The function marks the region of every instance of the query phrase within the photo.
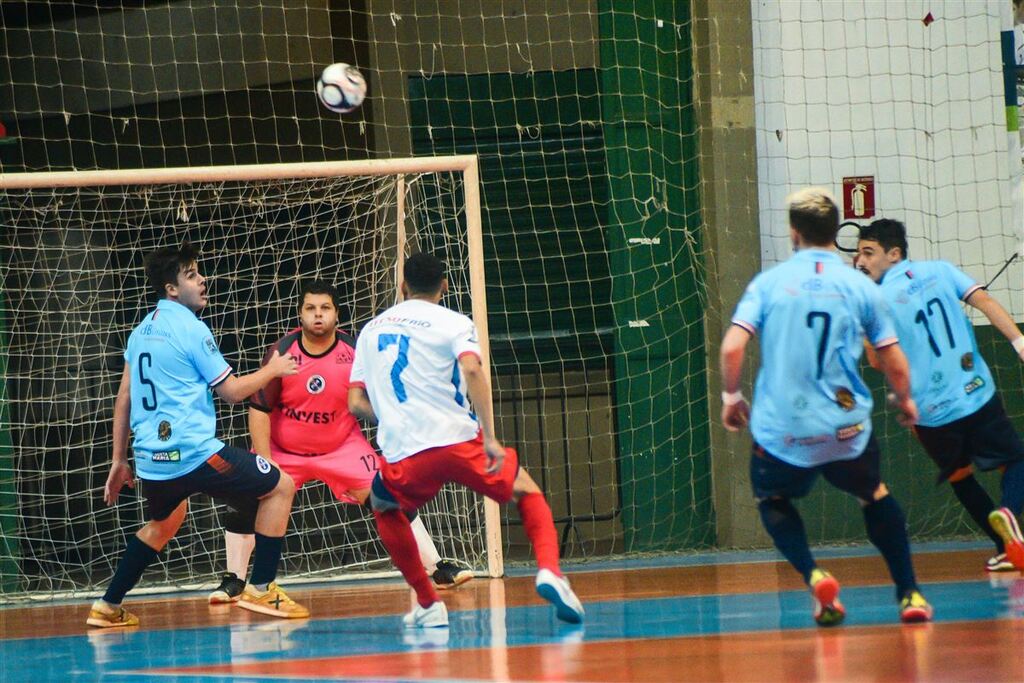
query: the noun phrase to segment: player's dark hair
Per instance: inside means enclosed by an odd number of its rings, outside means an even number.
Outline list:
[[[301,312],[307,294],[320,295],[329,295],[333,304],[336,309],[340,308],[337,288],[324,280],[309,280],[304,283],[298,299],[298,307]]]
[[[144,266],[149,284],[160,298],[167,296],[165,285],[178,285],[177,275],[197,261],[199,253],[197,249],[187,241],[178,246],[171,246],[159,248],[147,255],[144,261]]]
[[[445,277],[445,265],[441,260],[426,252],[419,252],[409,257],[405,262],[403,272],[405,283],[412,294],[428,295],[436,293],[440,288]]]
[[[894,248],[899,248],[903,259],[908,258],[908,244],[906,236],[906,228],[902,222],[892,219],[879,219],[860,229],[859,240],[868,240],[877,242],[886,253]]]
[[[839,210],[831,193],[824,189],[811,187],[799,191],[787,197],[789,220],[790,224],[807,244],[814,246],[831,246],[834,242],[839,229]]]

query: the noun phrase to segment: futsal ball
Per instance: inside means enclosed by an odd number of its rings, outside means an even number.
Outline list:
[[[359,107],[365,98],[367,87],[365,79],[355,67],[345,63],[336,63],[328,66],[324,69],[316,83],[316,92],[322,104],[331,111],[342,113],[348,113]]]

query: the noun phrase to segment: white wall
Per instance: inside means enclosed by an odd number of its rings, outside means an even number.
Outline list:
[[[902,220],[908,227],[911,259],[942,258],[955,263],[981,282],[987,282],[1020,246],[1021,224],[1013,190],[1019,187],[1020,162],[1012,157],[1018,147],[1006,132],[999,32],[1011,23],[1010,0],[967,0],[938,2],[863,0],[752,0],[756,124],[762,256],[766,267],[789,256],[789,246],[784,197],[805,184],[831,187],[840,201],[843,176],[874,175],[876,182],[876,216]],[[1024,269],[1017,263],[999,278],[991,290],[1020,320],[1024,312]],[[930,11],[935,19],[928,27],[921,21]]]

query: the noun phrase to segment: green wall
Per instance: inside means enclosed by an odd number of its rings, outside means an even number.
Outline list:
[[[689,3],[655,0],[629,3],[629,12],[615,12],[617,2],[600,2],[601,72],[610,200],[608,236],[616,330],[616,382],[623,517],[627,551],[700,547],[715,543],[711,491],[709,435],[702,291],[696,254],[700,253],[699,179],[690,30],[677,31],[674,27],[690,25]],[[649,243],[630,243],[639,237]]]

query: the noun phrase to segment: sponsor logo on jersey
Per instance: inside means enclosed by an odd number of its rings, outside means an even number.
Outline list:
[[[208,355],[213,355],[217,354],[218,350],[215,342],[212,337],[206,337],[203,341],[203,346],[204,352]]]
[[[393,324],[418,327],[423,328],[427,328],[431,327],[431,322],[396,316],[386,316],[371,322],[367,327],[370,328],[385,324]]]
[[[257,469],[263,474],[267,474],[272,470],[272,466],[266,459],[261,456],[257,455],[256,460]]]
[[[913,281],[906,289],[906,294],[912,296],[920,291],[931,287],[937,279],[937,275],[932,275],[922,279]]]
[[[853,438],[865,431],[865,427],[864,423],[859,423],[857,424],[851,425],[839,428],[836,432],[836,440],[841,441],[848,440]]]
[[[804,437],[797,437],[790,435],[784,436],[784,442],[786,446],[791,447],[795,445],[800,446],[812,446],[828,442],[831,440],[831,436],[827,435],[820,435]]]
[[[326,386],[326,382],[323,376],[319,375],[311,375],[307,381],[306,386],[308,392],[315,395],[323,392]]]
[[[170,439],[172,432],[171,424],[168,421],[164,420],[159,423],[158,428],[158,439],[162,441],[166,441]]]
[[[278,407],[282,416],[301,422],[316,424],[328,424],[334,422],[338,411],[317,411],[299,410],[280,404]]]
[[[969,395],[978,389],[984,386],[986,382],[979,376],[977,376],[974,378],[964,386],[965,393]]]
[[[151,461],[155,462],[180,462],[180,451],[176,449],[177,450],[165,451],[157,451],[152,453]]]
[[[838,405],[845,411],[852,411],[856,404],[856,401],[854,396],[851,391],[846,388],[841,388],[836,391],[836,395],[835,399]]]

